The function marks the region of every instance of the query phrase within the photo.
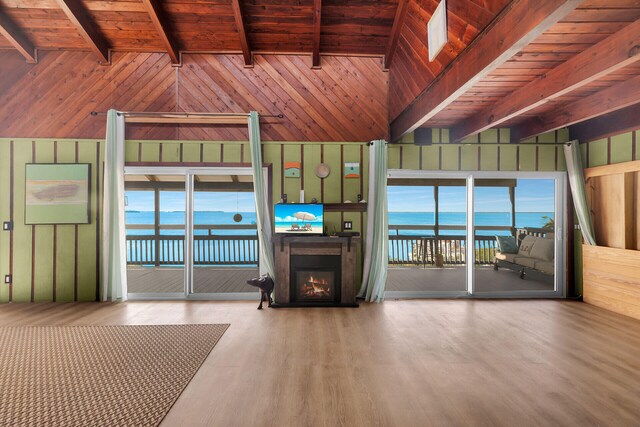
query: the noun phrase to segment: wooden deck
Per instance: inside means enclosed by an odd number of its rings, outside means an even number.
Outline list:
[[[466,290],[466,271],[464,266],[446,267],[441,268],[433,267],[393,267],[389,266],[386,291],[425,292],[462,292]],[[554,291],[553,284],[545,283],[527,278],[521,280],[516,272],[506,269],[494,271],[492,266],[476,266],[475,273],[476,280],[475,287],[476,292],[498,292],[503,293],[521,291]]]
[[[246,281],[259,275],[258,269],[254,267],[195,267],[194,272],[194,293],[235,293],[244,292],[257,293],[257,288],[246,285]],[[151,267],[129,266],[127,271],[129,293],[182,293],[184,289],[184,269],[176,267]]]

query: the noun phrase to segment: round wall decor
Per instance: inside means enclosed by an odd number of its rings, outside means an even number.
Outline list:
[[[323,178],[327,177],[330,173],[330,167],[325,163],[320,163],[316,168],[315,172],[316,174],[319,178]]]

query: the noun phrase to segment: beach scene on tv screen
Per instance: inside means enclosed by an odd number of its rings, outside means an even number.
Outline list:
[[[310,204],[306,205],[284,204],[277,204],[274,211],[275,233],[323,233],[323,209],[322,205],[316,205]]]

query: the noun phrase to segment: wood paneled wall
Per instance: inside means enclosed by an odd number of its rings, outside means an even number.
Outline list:
[[[253,109],[264,115],[284,114],[284,119],[268,118],[262,123],[262,139],[268,141],[367,141],[387,137],[387,73],[383,72],[380,58],[360,57],[323,57],[321,69],[310,69],[308,56],[290,55],[256,55],[254,68],[245,68],[241,55],[188,54],[183,56],[183,67],[173,68],[167,55],[158,53],[114,53],[112,66],[99,66],[91,53],[70,51],[62,52],[41,52],[39,64],[27,65],[15,51],[0,51],[0,137],[19,138],[104,138],[106,118],[89,116],[91,111],[105,111],[110,108],[128,111],[248,112]],[[246,129],[228,127],[150,126],[128,126],[127,139],[194,140],[248,140]]]

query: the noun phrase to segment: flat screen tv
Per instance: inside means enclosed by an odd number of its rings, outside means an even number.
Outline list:
[[[276,204],[274,208],[274,213],[275,233],[280,234],[315,235],[322,235],[324,228],[323,215],[324,217],[324,209],[323,204],[289,203],[291,204]]]

